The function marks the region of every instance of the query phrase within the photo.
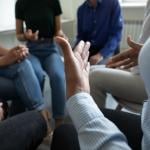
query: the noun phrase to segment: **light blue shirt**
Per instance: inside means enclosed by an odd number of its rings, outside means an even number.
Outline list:
[[[67,103],[67,108],[70,116],[77,130],[79,139],[80,146],[81,150],[100,150],[98,149],[105,150],[130,150],[130,148],[127,143],[126,137],[121,132],[113,123],[106,118],[104,116],[93,100],[93,98],[87,93],[79,93],[75,95],[71,97],[70,97]]]

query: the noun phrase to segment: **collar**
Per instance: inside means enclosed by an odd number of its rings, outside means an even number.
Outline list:
[[[90,1],[88,0],[86,0],[86,4],[90,7],[92,7]],[[102,0],[97,0],[97,5],[101,4],[102,2]]]

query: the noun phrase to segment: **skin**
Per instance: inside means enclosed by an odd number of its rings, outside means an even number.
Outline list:
[[[112,68],[117,68],[128,69],[137,65],[138,63],[138,56],[141,49],[143,45],[135,42],[136,41],[131,40],[131,39],[129,36],[127,39],[127,42],[130,48],[126,50],[123,51],[123,52],[116,55],[110,59],[106,65],[107,67]]]
[[[67,95],[68,98],[72,96],[77,93],[81,92],[85,92],[90,93],[89,79],[88,78],[89,74],[89,70],[90,66],[88,60],[90,43],[88,42],[86,42],[80,41],[78,45],[75,48],[73,53],[73,51],[68,41],[63,38],[59,37],[56,37],[55,39],[57,43],[61,46],[64,56],[64,61],[66,77]]]
[[[91,65],[95,65],[99,63],[103,58],[101,54],[99,53],[97,53],[97,54],[90,57],[89,61]]]
[[[18,19],[16,19],[16,35],[18,40],[23,41],[29,40],[30,41],[37,41],[39,39],[38,34],[39,36],[39,32],[38,30],[35,32],[34,32],[30,29],[29,29],[26,31],[24,31],[23,26],[23,22],[25,21]],[[64,38],[68,40],[68,38],[66,36],[63,32],[61,26],[61,20],[60,16],[56,16],[55,19],[55,32],[54,36],[59,36]]]
[[[10,50],[2,48],[1,46],[0,51],[1,53],[2,51],[1,55],[0,60],[0,67],[4,67],[10,65],[21,61],[27,57],[28,55],[28,48],[24,47],[26,46],[20,45],[18,46],[17,46],[13,48],[10,49]]]

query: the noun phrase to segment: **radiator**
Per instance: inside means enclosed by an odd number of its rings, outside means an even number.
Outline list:
[[[141,30],[143,20],[125,20],[124,22],[124,26],[122,38],[121,43],[121,50],[128,48],[127,42],[126,40],[128,35],[129,35],[131,36],[133,40],[137,41],[139,37]]]

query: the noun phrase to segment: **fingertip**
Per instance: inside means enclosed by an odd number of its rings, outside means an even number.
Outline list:
[[[91,44],[88,40],[86,43],[87,45],[91,45]]]

